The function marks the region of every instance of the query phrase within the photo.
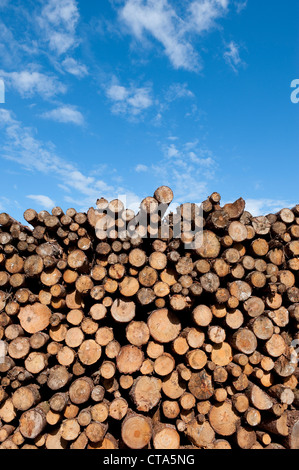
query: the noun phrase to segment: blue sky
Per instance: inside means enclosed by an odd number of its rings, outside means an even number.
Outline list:
[[[291,82],[299,77],[298,29],[299,5],[298,0],[246,0],[51,0],[0,0],[0,77],[5,85],[5,103],[0,104],[0,166],[1,170],[0,209],[21,220],[25,208],[50,209],[56,205],[84,210],[93,205],[98,197],[112,198],[126,194],[128,205],[133,206],[163,184],[172,186],[176,202],[200,202],[214,191],[221,192],[223,203],[242,197],[247,200],[247,208],[255,215],[272,212],[299,202],[298,179],[298,121],[299,105],[291,102]]]

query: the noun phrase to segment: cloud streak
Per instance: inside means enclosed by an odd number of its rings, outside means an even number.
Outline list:
[[[139,115],[152,106],[153,102],[152,93],[151,87],[147,86],[141,87],[137,87],[133,86],[127,87],[119,85],[117,81],[114,79],[112,84],[106,87],[106,95],[112,104],[112,112],[115,114],[119,114],[128,115],[132,117]]]
[[[88,75],[88,71],[87,67],[83,64],[79,63],[78,61],[71,57],[67,57],[62,63],[62,65],[67,72],[75,76],[80,79]]]
[[[54,206],[55,208],[55,203],[52,199],[47,196],[43,195],[27,195],[26,197],[29,199],[33,200],[36,204],[42,207],[48,209],[52,209]]]
[[[243,64],[243,63],[240,56],[239,47],[234,41],[231,41],[227,46],[223,56],[224,56],[225,61],[229,64],[234,71],[237,72],[238,67]]]
[[[80,126],[84,125],[84,115],[73,106],[68,105],[64,105],[42,114],[41,117],[47,119],[62,123],[69,123],[74,124]]]
[[[292,207],[296,204],[291,203],[290,201],[265,198],[258,199],[248,198],[246,201],[246,205],[245,209],[249,212],[254,216],[262,215],[266,215],[270,213],[276,213],[283,208]]]
[[[40,95],[43,98],[48,99],[60,94],[65,93],[67,89],[65,85],[60,82],[55,76],[47,75],[31,69],[17,72],[6,72],[0,69],[0,75],[4,78],[7,85],[13,88],[24,98],[30,98],[36,94]]]
[[[175,69],[182,68],[191,71],[199,71],[201,68],[201,63],[199,55],[193,45],[193,40],[194,36],[200,35],[212,29],[215,25],[216,20],[225,15],[228,9],[229,0],[194,0],[190,2],[186,2],[185,7],[181,6],[179,13],[168,0],[125,0],[122,7],[119,11],[119,19],[139,43],[145,43],[147,37],[151,37],[162,46],[164,52]]]
[[[78,43],[78,39],[76,35],[76,29],[80,16],[76,0],[49,0],[44,5],[41,12],[37,17],[37,21],[49,45],[50,49],[58,55],[64,54],[74,47]]]

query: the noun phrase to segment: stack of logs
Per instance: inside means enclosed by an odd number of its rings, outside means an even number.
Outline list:
[[[266,216],[254,217],[246,210],[243,198],[221,207],[219,193],[214,193],[200,205],[183,203],[175,212],[164,215],[173,198],[171,189],[165,186],[141,202],[139,214],[144,222],[132,228],[136,215],[118,200],[109,202],[102,198],[86,213],[54,207],[53,212],[26,210],[23,216],[31,228],[23,226],[4,212],[0,216],[0,449],[117,449],[174,449],[185,448],[226,449],[299,448],[299,405],[297,353],[299,342],[299,206]],[[193,233],[203,224],[202,243],[195,247],[189,244],[199,235]],[[180,227],[181,237],[174,236]],[[147,223],[149,215],[154,223]]]

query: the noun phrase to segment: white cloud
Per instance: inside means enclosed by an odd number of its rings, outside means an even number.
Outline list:
[[[151,106],[152,104],[152,100],[150,96],[150,89],[148,88],[137,88],[132,92],[131,96],[128,97],[127,101],[128,105],[132,108],[133,112],[134,113],[138,114],[143,110]]]
[[[0,109],[0,127],[2,123],[2,126],[7,124],[11,124],[13,121],[12,115],[10,111],[6,109]]]
[[[266,215],[270,213],[275,213],[279,211],[283,208],[292,207],[296,204],[293,204],[289,201],[284,200],[266,199],[268,198],[255,199],[247,198],[246,201],[246,205],[245,209],[253,215],[253,216]]]
[[[61,62],[61,55],[68,54],[69,61],[66,62],[65,68],[71,70],[68,72],[80,77],[86,75],[87,71],[86,67],[75,60],[69,58],[71,51],[80,44],[80,37],[77,33],[77,27],[79,22],[80,16],[76,0],[40,0],[35,2],[25,2],[25,6],[21,6],[16,2],[9,0],[11,11],[14,16],[14,28],[8,27],[0,20],[0,55],[2,63],[2,67],[10,67],[10,70],[18,68],[20,70],[21,65],[28,61],[28,57],[39,56],[51,53],[51,61],[54,62],[56,55]],[[5,0],[0,0],[0,8],[2,3],[5,7]],[[20,31],[19,22],[22,26]],[[26,3],[30,5],[27,9]]]
[[[237,13],[239,13],[244,10],[247,6],[247,0],[240,0],[235,2]]]
[[[127,0],[123,8],[120,12],[120,18],[131,30],[133,34],[138,40],[142,40],[145,32],[153,36],[156,40],[162,44],[166,54],[169,58],[175,68],[185,68],[191,70],[198,67],[197,56],[191,44],[187,42],[180,32],[182,29],[182,20],[177,15],[175,11],[169,4],[167,0],[148,0],[145,4],[140,0]]]
[[[117,85],[112,85],[107,91],[107,95],[111,100],[116,101],[122,101],[127,99],[129,93],[128,92],[125,87]]]
[[[39,50],[38,45],[36,40],[30,37],[30,33],[26,34],[23,33],[15,38],[11,28],[10,30],[0,19],[0,47],[1,67],[9,67],[11,70],[16,69],[17,66],[21,67],[24,62],[24,56],[32,58]],[[14,10],[13,10],[16,15],[20,12],[16,6],[13,6]],[[25,10],[22,10],[22,17],[21,21],[24,22],[24,13],[26,14]],[[15,28],[15,33],[18,34],[19,33],[18,28]]]
[[[196,71],[200,70],[200,63],[198,54],[192,44],[193,36],[210,30],[215,24],[215,20],[225,14],[228,8],[228,0],[194,0],[190,2],[186,2],[185,7],[180,4],[180,15],[174,8],[172,4],[167,0],[125,0],[123,6],[120,10],[119,15],[121,22],[125,24],[136,39],[141,42],[146,41],[146,34],[151,36],[163,46],[165,54],[167,55],[174,68],[183,68],[187,70]]]
[[[239,50],[239,46],[233,41],[231,41],[227,46],[226,50],[224,53],[224,58],[227,63],[232,67],[235,72],[237,71],[237,67],[241,65],[242,63],[242,59],[241,61]]]
[[[193,92],[192,92],[188,89],[188,85],[185,83],[173,83],[168,89],[165,97],[167,101],[171,102],[181,98],[193,98],[194,96]]]
[[[148,171],[148,167],[146,165],[142,164],[138,164],[135,168],[135,171],[138,173],[144,172]]]
[[[167,156],[171,158],[172,157],[174,157],[179,156],[179,152],[175,145],[173,144],[171,144],[167,149]]]
[[[55,202],[47,196],[43,195],[27,195],[26,197],[34,201],[40,206],[46,209],[52,209],[54,206],[55,208]]]
[[[189,9],[193,23],[192,27],[197,33],[201,33],[210,29],[215,25],[215,20],[221,16],[227,10],[229,1],[227,0],[196,0],[190,3]]]
[[[41,12],[37,17],[37,21],[41,29],[44,36],[45,36],[51,50],[60,55],[64,54],[77,44],[78,40],[76,36],[76,28],[80,17],[76,0],[48,0]]]
[[[49,98],[54,96],[60,93],[66,93],[66,86],[57,80],[56,77],[46,75],[37,71],[28,70],[24,70],[19,72],[9,72],[0,71],[0,75],[4,78],[7,85],[12,87],[20,93],[22,97],[31,97],[38,94],[44,98]]]
[[[42,115],[43,118],[53,120],[62,123],[70,123],[75,124],[80,126],[84,125],[84,118],[81,112],[79,111],[74,107],[65,105],[44,113]]]
[[[80,63],[73,58],[69,57],[62,62],[62,65],[67,72],[77,77],[78,78],[82,78],[88,75],[88,71],[86,66],[85,65]]]
[[[116,114],[124,114],[132,116],[136,116],[140,115],[143,111],[152,106],[153,102],[152,95],[151,97],[152,91],[149,86],[145,87],[137,87],[131,86],[127,88],[123,86],[116,84],[112,84],[106,88],[106,94],[108,98],[112,101],[112,112]]]

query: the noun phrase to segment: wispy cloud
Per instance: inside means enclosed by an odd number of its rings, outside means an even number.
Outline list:
[[[67,57],[62,63],[63,68],[69,73],[77,77],[78,78],[82,78],[88,75],[88,71],[87,67],[71,57]]]
[[[235,1],[235,2],[237,13],[239,13],[244,10],[247,6],[248,0],[239,0]]]
[[[64,105],[42,114],[41,117],[62,123],[70,123],[75,124],[80,126],[84,125],[84,117],[81,112],[76,109],[76,108],[77,107]]]
[[[109,99],[112,103],[112,112],[116,114],[125,114],[132,117],[137,116],[147,109],[152,106],[153,102],[152,93],[151,87],[147,86],[141,87],[137,87],[132,85],[128,87],[122,86],[120,85],[114,80],[115,83],[113,83],[106,88],[106,94]]]
[[[228,8],[229,0],[195,0],[190,3],[189,10],[189,21],[191,18],[192,24],[187,28],[193,30],[199,34],[205,31],[209,30],[215,26],[215,20],[219,18],[225,14]]]
[[[0,50],[2,66],[13,64],[16,60],[17,52],[19,48],[19,44],[15,39],[12,33],[2,20],[0,20]]]
[[[167,147],[167,156],[170,157],[170,158],[179,156],[179,152],[175,145],[176,144],[171,144],[171,145]]]
[[[78,39],[76,35],[76,29],[80,16],[76,0],[48,0],[43,6],[42,11],[36,16],[37,23],[40,27],[43,35],[48,43],[51,50],[59,55],[65,54],[78,43]]]
[[[270,213],[275,213],[281,210],[282,208],[293,207],[295,204],[290,201],[264,198],[257,199],[247,198],[246,201],[246,205],[245,209],[253,215],[253,216],[266,215]]]
[[[138,173],[147,172],[148,170],[148,166],[143,164],[139,164],[135,167],[135,171]]]
[[[29,199],[33,200],[36,204],[46,209],[52,209],[54,206],[55,208],[55,203],[52,199],[47,196],[43,195],[27,195],[26,197]]]
[[[6,72],[0,69],[0,75],[4,78],[7,85],[15,89],[23,98],[29,98],[37,94],[38,94],[42,97],[47,99],[62,93],[66,93],[66,86],[59,81],[55,76],[45,74],[31,69],[18,72]]]
[[[239,47],[234,41],[231,41],[227,46],[223,56],[224,56],[225,61],[230,65],[235,72],[237,72],[237,68],[241,65],[243,64],[243,63],[240,56]]]
[[[196,0],[180,5],[179,12],[174,7],[168,0],[125,0],[122,7],[119,12],[120,21],[127,26],[129,30],[138,41],[142,43],[146,40],[147,36],[151,36],[163,46],[164,51],[175,69],[181,68],[192,71],[198,71],[201,67],[199,56],[192,43],[194,36],[208,31],[215,26],[215,21],[227,12],[229,0]]]
[[[186,83],[173,83],[168,89],[165,96],[165,99],[170,102],[183,98],[192,98],[194,97],[194,93],[188,89],[188,84]]]

